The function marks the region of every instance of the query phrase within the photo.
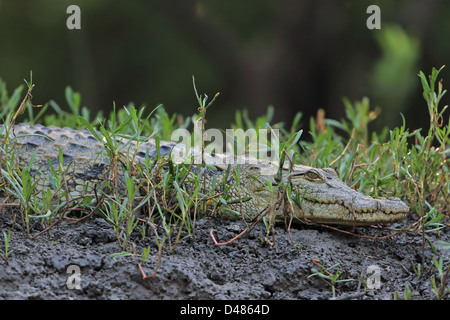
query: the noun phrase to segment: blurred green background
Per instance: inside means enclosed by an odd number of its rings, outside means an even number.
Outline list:
[[[64,89],[68,85],[82,94],[82,104],[94,111],[99,109],[110,112],[114,101],[118,107],[133,102],[138,106],[146,104],[150,110],[161,102],[169,113],[177,112],[187,117],[198,111],[191,79],[194,74],[199,92],[213,96],[218,90],[222,94],[208,113],[208,127],[228,128],[237,109],[248,109],[252,118],[265,113],[269,104],[275,107],[275,120],[288,123],[299,110],[304,114],[303,124],[321,108],[325,109],[327,117],[338,119],[344,116],[343,96],[356,101],[365,96],[369,97],[372,107],[379,106],[382,110],[378,124],[392,126],[401,124],[400,112],[405,115],[409,129],[427,126],[428,116],[417,73],[421,70],[430,75],[431,68],[448,64],[450,55],[450,2],[442,0],[340,1],[262,0],[258,1],[218,0],[132,0],[128,1],[96,0],[0,0],[0,76],[7,84],[10,92],[28,78],[31,69],[35,85],[33,104],[43,104],[53,99],[61,106],[65,106]],[[381,10],[381,30],[369,30],[366,26],[367,6],[377,4]],[[81,10],[81,30],[67,30],[66,21],[70,15],[66,13],[67,6],[77,4]],[[441,74],[445,79],[449,74],[448,67]]]

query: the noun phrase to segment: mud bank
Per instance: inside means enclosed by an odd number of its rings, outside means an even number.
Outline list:
[[[426,243],[421,274],[419,278],[414,270],[422,260],[422,236],[405,234],[381,240],[359,237],[376,233],[373,229],[361,228],[356,229],[357,237],[321,227],[294,226],[288,233],[283,226],[275,226],[275,243],[272,247],[263,241],[267,230],[260,224],[231,244],[218,246],[211,240],[210,231],[214,228],[217,241],[226,241],[238,235],[244,228],[244,223],[213,219],[197,221],[194,240],[180,241],[173,253],[163,250],[158,271],[153,278],[143,279],[138,266],[140,257],[113,257],[121,251],[114,232],[110,225],[100,218],[95,218],[73,225],[63,222],[52,228],[50,233],[43,234],[33,239],[27,239],[25,230],[17,223],[13,225],[11,214],[1,213],[0,218],[0,231],[11,231],[10,246],[11,253],[7,261],[0,259],[0,299],[333,299],[330,281],[313,275],[312,269],[323,263],[328,267],[338,264],[330,273],[342,272],[337,280],[353,279],[335,284],[335,295],[337,299],[393,299],[396,290],[402,298],[406,283],[413,290],[412,299],[436,299],[431,284],[431,276],[438,277],[436,269],[432,267],[432,257],[448,257],[449,252],[438,247],[435,255]],[[143,267],[147,274],[151,274],[157,265],[157,247],[148,240],[143,241],[140,235],[135,235],[136,252],[140,254],[143,247],[151,246],[151,252]],[[450,242],[450,236],[447,227],[438,239]],[[39,233],[41,227],[37,225],[33,227],[33,234]],[[411,219],[396,227],[406,226],[412,223]],[[435,241],[436,235],[429,235]],[[73,273],[78,267],[79,273]]]

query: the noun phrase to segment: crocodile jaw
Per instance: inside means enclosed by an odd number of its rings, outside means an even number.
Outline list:
[[[361,226],[366,226],[378,224],[388,224],[400,221],[406,218],[409,208],[404,202],[397,198],[381,199],[376,199],[360,194],[358,200],[352,201],[334,202],[324,203],[318,202],[304,198],[294,207],[294,216],[301,220],[308,220],[316,223]]]

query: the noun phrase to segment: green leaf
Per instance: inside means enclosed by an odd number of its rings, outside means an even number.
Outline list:
[[[288,151],[292,149],[292,147],[294,147],[298,142],[303,132],[303,130],[302,129],[298,131],[295,136],[292,142],[286,150]]]
[[[442,248],[440,249],[446,250],[450,250],[450,242],[447,242],[442,240],[439,240],[435,242]]]
[[[102,138],[98,133],[86,119],[80,116],[78,116],[77,119],[91,132],[98,141],[103,143],[104,142],[102,139]]]

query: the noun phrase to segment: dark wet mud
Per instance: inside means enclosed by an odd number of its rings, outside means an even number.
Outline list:
[[[198,220],[195,230],[195,239],[185,239],[179,242],[173,252],[169,252],[169,244],[165,243],[157,273],[153,278],[143,279],[138,264],[142,258],[135,256],[114,256],[121,251],[112,227],[101,218],[94,218],[72,225],[64,221],[34,239],[27,238],[25,229],[17,222],[13,224],[13,215],[4,211],[0,216],[1,233],[11,231],[10,246],[11,252],[6,262],[2,253],[0,261],[0,299],[315,299],[393,299],[396,291],[403,299],[406,284],[412,292],[411,299],[436,299],[431,280],[434,276],[439,285],[439,275],[432,262],[432,257],[448,259],[450,252],[437,245],[437,240],[450,241],[448,227],[438,235],[433,233],[428,234],[437,249],[434,253],[427,241],[422,256],[422,236],[406,233],[383,239],[365,238],[378,233],[378,237],[387,236],[389,232],[363,228],[355,229],[357,236],[321,227],[293,226],[288,233],[283,226],[274,227],[275,239],[270,234],[268,239],[274,242],[272,246],[265,241],[267,231],[264,224],[260,224],[230,244],[219,246],[214,243],[210,235],[212,228],[218,242],[225,242],[237,236],[245,227],[244,223],[215,219]],[[136,253],[141,254],[144,247],[151,246],[150,255],[142,267],[147,275],[154,273],[158,261],[158,249],[155,243],[136,234],[133,239]],[[328,279],[313,274],[323,265],[330,270],[322,272]],[[42,226],[36,225],[32,228],[32,236],[42,230]],[[395,227],[405,227],[414,222],[412,218]],[[0,248],[4,249],[2,237],[0,241]],[[419,276],[417,267],[422,263]],[[335,283],[330,279],[337,274]],[[446,288],[450,286],[448,278]]]

